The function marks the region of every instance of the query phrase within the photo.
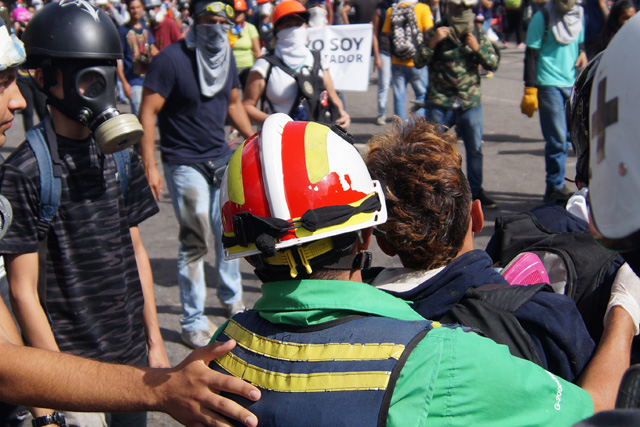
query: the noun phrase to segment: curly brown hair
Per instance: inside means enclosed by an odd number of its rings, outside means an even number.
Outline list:
[[[419,269],[432,269],[446,265],[456,257],[463,244],[470,220],[471,194],[468,182],[461,168],[462,158],[456,147],[456,138],[449,133],[444,133],[439,125],[432,124],[421,118],[414,117],[405,124],[395,118],[392,128],[384,134],[374,136],[369,142],[369,150],[364,159],[373,178],[379,180],[385,193],[389,219],[379,229],[386,233],[385,238],[396,251],[405,267]]]

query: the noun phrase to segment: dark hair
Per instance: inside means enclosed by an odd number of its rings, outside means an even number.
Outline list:
[[[602,48],[604,49],[620,28],[619,18],[627,9],[636,9],[634,3],[630,0],[618,0],[611,8],[610,12],[604,23],[601,38]]]
[[[392,129],[385,134],[375,136],[371,139],[365,160],[373,178],[379,180],[385,193],[388,213],[388,221],[377,227],[386,233],[385,238],[396,250],[404,266],[409,268],[430,269],[446,265],[456,257],[464,242],[470,219],[471,194],[468,182],[461,168],[462,158],[455,145],[457,140],[452,134],[444,132],[441,127],[414,116],[405,125],[398,118],[394,119]]]

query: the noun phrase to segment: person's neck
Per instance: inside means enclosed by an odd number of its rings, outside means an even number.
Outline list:
[[[361,270],[357,269],[347,270],[327,270],[323,269],[317,271],[312,274],[310,278],[314,280],[326,280],[345,281],[362,282]]]
[[[468,229],[467,234],[466,234],[461,247],[458,252],[456,256],[456,258],[464,254],[473,250],[474,250],[473,242],[474,236],[474,234],[472,230],[471,224],[470,224]]]
[[[52,121],[54,125],[55,131],[58,135],[75,140],[82,140],[87,138],[92,134],[89,128],[76,121],[69,118],[54,107],[50,107],[50,113]]]

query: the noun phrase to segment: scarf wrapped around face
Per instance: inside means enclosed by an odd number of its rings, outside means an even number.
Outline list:
[[[211,98],[218,94],[222,89],[227,81],[228,77],[232,51],[228,41],[227,33],[229,29],[229,25],[208,24],[195,24],[191,31],[190,30],[185,38],[186,46],[191,50],[195,49],[200,87],[200,91],[202,95]]]
[[[475,15],[471,8],[465,8],[459,9],[447,8],[446,17],[448,25],[454,30],[454,32],[460,41],[463,42],[467,34],[472,33],[475,19]]]
[[[546,6],[549,12],[549,26],[554,37],[557,43],[563,45],[568,45],[578,37],[582,30],[583,11],[582,7],[577,5],[571,0],[556,0],[554,1],[549,1]]]
[[[275,54],[284,61],[286,65],[295,70],[299,70],[305,63],[310,56],[312,56],[311,51],[307,48],[308,38],[307,28],[304,26],[285,28],[279,31],[276,36]]]

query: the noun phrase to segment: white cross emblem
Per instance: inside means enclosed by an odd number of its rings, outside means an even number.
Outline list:
[[[61,0],[59,3],[60,6],[63,7],[74,5],[82,9],[88,13],[93,17],[96,22],[99,22],[99,17],[98,12],[88,1],[84,0]]]

